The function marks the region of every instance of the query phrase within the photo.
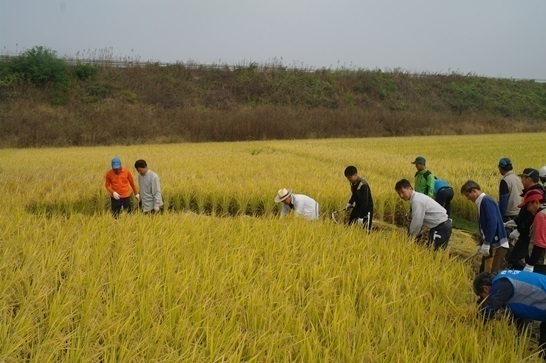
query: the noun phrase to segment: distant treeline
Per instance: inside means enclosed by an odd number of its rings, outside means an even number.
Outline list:
[[[56,56],[55,52],[43,47],[36,47],[16,57],[5,57],[0,64],[0,128],[3,147],[128,144],[192,141],[221,141],[277,139],[491,133],[546,131],[546,83],[507,79],[499,79],[457,74],[412,74],[400,71],[387,72],[358,69],[293,69],[279,65],[201,66],[193,64],[128,63],[126,67],[110,66],[106,62],[72,64]]]

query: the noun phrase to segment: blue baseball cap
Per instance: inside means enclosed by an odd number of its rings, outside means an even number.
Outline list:
[[[111,164],[111,165],[113,169],[117,169],[121,168],[121,162],[119,158],[117,157],[116,157],[112,159]]]
[[[501,168],[505,169],[507,166],[511,166],[512,164],[512,163],[511,159],[507,158],[501,158],[498,165]]]

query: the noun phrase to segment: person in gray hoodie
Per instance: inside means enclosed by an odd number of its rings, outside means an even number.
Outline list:
[[[154,172],[148,169],[147,164],[145,160],[140,159],[135,162],[135,168],[139,174],[138,181],[140,192],[140,205],[144,213],[160,213],[164,204],[162,197],[160,181],[158,175]]]

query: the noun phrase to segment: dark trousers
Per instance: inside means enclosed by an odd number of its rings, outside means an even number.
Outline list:
[[[454,192],[453,188],[449,187],[444,187],[446,188],[442,188],[437,192],[435,200],[443,207],[445,208],[448,215],[449,217],[450,215],[450,203],[454,196]]]
[[[368,218],[364,218],[364,227],[368,233],[371,231],[373,219],[373,212],[370,212],[369,216],[369,220]],[[359,217],[357,213],[351,213],[348,224],[350,225],[352,224],[356,224]]]
[[[434,245],[434,250],[437,250],[441,248],[445,249],[447,246],[452,233],[452,220],[448,218],[448,220],[435,227],[430,229],[428,239],[428,245]]]
[[[534,272],[542,275],[546,275],[546,265],[535,265],[533,271]]]
[[[132,201],[131,197],[121,198],[118,200],[114,199],[116,198],[111,197],[111,209],[113,216],[117,218],[118,217],[120,213],[122,208],[126,210],[127,212],[131,212],[132,210]]]
[[[516,270],[522,270],[525,266],[524,260],[528,254],[529,244],[530,240],[527,238],[520,238],[516,242],[509,252],[507,259],[510,268]]]

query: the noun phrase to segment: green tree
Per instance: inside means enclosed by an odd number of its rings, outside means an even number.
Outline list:
[[[58,87],[63,88],[67,86],[69,79],[68,66],[64,60],[57,58],[56,52],[42,46],[36,46],[18,56],[11,59],[9,63],[9,69],[11,73],[20,75],[20,77],[29,81],[36,86],[42,86],[48,84],[52,84]]]

